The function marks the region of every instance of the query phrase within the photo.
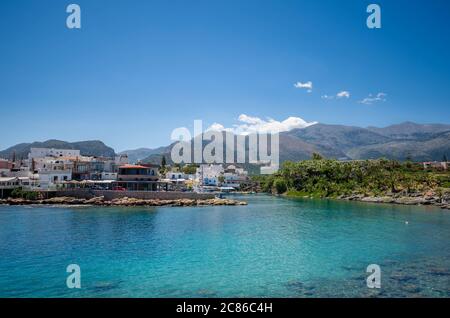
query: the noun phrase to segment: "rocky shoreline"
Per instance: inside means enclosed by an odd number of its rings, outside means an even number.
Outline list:
[[[349,196],[340,196],[336,199],[344,200],[365,202],[376,203],[383,203],[405,205],[429,205],[439,207],[443,209],[450,209],[450,193],[446,193],[445,195],[439,195],[434,192],[427,192],[429,193],[399,194],[393,194],[382,196],[369,196],[361,194],[353,194]]]
[[[91,199],[85,199],[70,197],[56,197],[52,198],[39,200],[29,200],[21,198],[11,198],[0,200],[0,204],[9,205],[69,205],[114,206],[230,206],[247,205],[246,202],[237,200],[216,198],[212,199],[180,199],[172,200],[150,199],[150,200],[131,198],[126,197],[114,199],[109,201],[104,199],[104,197],[95,197]]]

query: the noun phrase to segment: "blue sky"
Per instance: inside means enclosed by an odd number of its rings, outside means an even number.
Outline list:
[[[405,121],[450,123],[449,91],[450,83],[450,3],[446,1],[347,1],[231,0],[128,1],[74,0],[68,1],[40,0],[28,1],[6,0],[0,2],[0,117],[0,149],[22,142],[42,141],[50,138],[71,141],[100,139],[118,151],[140,147],[155,147],[168,144],[172,129],[182,126],[192,128],[194,119],[202,119],[207,126],[216,122],[228,127],[236,123],[240,114],[282,121],[289,117],[299,117],[307,121],[363,126],[382,126]],[[371,3],[380,3],[382,11],[382,29],[371,30],[366,27],[366,6]],[[66,26],[66,6],[71,3],[79,4],[82,11],[82,30],[69,30]],[[360,102],[372,93],[372,98],[379,93],[386,93],[383,98],[368,105]],[[305,83],[312,81],[312,91],[294,87],[296,82]],[[348,91],[351,97],[336,98],[336,93]]]

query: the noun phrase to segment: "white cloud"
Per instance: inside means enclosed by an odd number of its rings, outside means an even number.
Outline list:
[[[282,121],[278,121],[270,118],[266,120],[256,117],[249,116],[245,114],[241,114],[238,118],[239,124],[235,124],[232,128],[226,128],[222,125],[218,123],[215,123],[208,128],[207,131],[228,131],[240,135],[247,135],[253,133],[271,133],[289,131],[293,129],[300,128],[304,128],[315,124],[318,122],[307,122],[301,118],[297,117],[289,117]]]
[[[214,123],[206,130],[209,131],[221,131],[225,130],[225,127],[222,125],[218,123]]]
[[[381,92],[375,95],[369,94],[369,96],[358,102],[366,105],[370,105],[376,102],[385,102],[387,94]]]
[[[260,118],[256,117],[246,116],[248,115],[242,114],[238,117],[239,122],[240,121],[249,124],[254,124],[252,125],[261,124],[263,122]]]
[[[303,83],[299,82],[295,83],[294,86],[296,88],[302,89],[306,89],[308,93],[310,93],[312,92],[313,84],[311,81],[310,81]]]
[[[350,98],[350,92],[348,91],[341,91],[334,95],[326,95],[326,94],[321,96],[322,99],[331,100],[336,98],[337,99],[348,98],[346,99]]]
[[[350,92],[346,91],[342,91],[338,93],[337,93],[336,97],[339,98],[348,98],[346,99],[350,98]]]

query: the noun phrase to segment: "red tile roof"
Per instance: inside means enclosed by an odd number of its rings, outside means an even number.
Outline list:
[[[126,164],[127,165],[123,165],[118,168],[123,169],[148,169],[149,167],[144,166],[140,165],[136,165]]]

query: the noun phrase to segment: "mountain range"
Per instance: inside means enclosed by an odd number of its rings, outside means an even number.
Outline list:
[[[444,156],[450,157],[450,125],[440,124],[420,124],[409,122],[400,123],[382,128],[372,127],[363,128],[354,126],[319,124],[280,133],[280,162],[288,160],[294,161],[310,159],[313,153],[318,153],[327,158],[344,159],[369,159],[384,158],[402,160],[425,161],[442,160]],[[145,162],[159,163],[163,154],[168,161],[174,143],[166,147],[162,147],[147,153],[146,158],[142,152],[140,160]]]
[[[321,124],[317,124],[303,128],[280,133],[280,161],[293,160],[291,161],[303,160],[311,158],[313,153],[318,153],[327,158],[346,159],[370,159],[383,158],[402,160],[425,161],[442,160],[444,156],[450,157],[450,125],[442,124],[419,124],[411,122],[404,123],[388,126],[383,128],[373,127],[364,128],[353,126]],[[14,151],[17,157],[25,157],[31,147],[47,147],[67,149],[80,149],[83,155],[103,156],[109,157],[114,155],[114,150],[99,141],[88,141],[72,143],[55,140],[50,141],[19,144],[0,152],[0,157],[9,158]],[[121,152],[120,154],[127,154],[130,162],[140,161],[145,162],[160,163],[163,155],[169,164],[171,150],[175,142],[165,147],[160,147],[155,149],[143,148]],[[210,142],[203,142],[204,146]]]
[[[105,145],[102,141],[95,140],[91,141],[69,142],[51,139],[43,142],[24,143],[18,144],[2,151],[0,151],[0,158],[6,158],[10,159],[14,154],[17,159],[23,158],[27,158],[29,152],[31,148],[44,148],[67,149],[73,149],[80,150],[81,155],[89,156],[104,157],[114,157],[115,153],[114,149]]]

